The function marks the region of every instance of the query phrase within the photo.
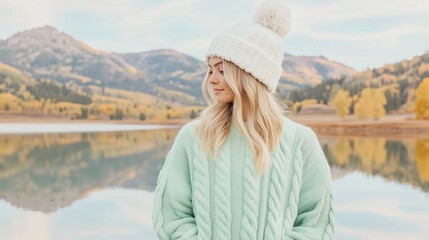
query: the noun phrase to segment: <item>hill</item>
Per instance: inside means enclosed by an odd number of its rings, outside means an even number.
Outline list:
[[[288,95],[289,90],[295,89],[299,87],[312,86],[319,84],[328,79],[338,78],[350,76],[356,74],[357,71],[340,63],[330,60],[323,56],[295,56],[285,53],[282,65],[284,71],[279,83],[279,89],[284,95]]]
[[[385,109],[387,112],[406,113],[412,112],[415,104],[415,91],[419,84],[424,78],[429,77],[429,51],[423,54],[416,56],[411,59],[407,59],[376,68],[368,69],[350,76],[336,79],[329,79],[319,84],[292,91],[288,99],[293,103],[308,101],[309,99],[313,99],[312,102],[328,105],[332,105],[333,98],[340,89],[347,90],[354,99],[358,97],[364,88],[376,88],[382,90],[386,99]],[[352,104],[351,110],[354,109]]]

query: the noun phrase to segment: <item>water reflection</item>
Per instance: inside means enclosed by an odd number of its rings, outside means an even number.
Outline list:
[[[99,133],[77,133],[57,134],[0,136],[0,197],[16,206],[44,212],[50,212],[70,204],[77,199],[83,198],[95,189],[114,187],[132,188],[153,191],[156,185],[158,173],[163,164],[165,156],[177,133],[178,129],[160,129],[160,130]],[[331,166],[350,171],[359,171],[372,175],[378,175],[390,180],[411,184],[420,188],[427,193],[429,189],[429,139],[414,139],[390,140],[379,137],[340,137],[320,139],[325,153]]]
[[[164,162],[166,152],[170,147],[179,129],[161,129],[157,130],[127,132],[54,134],[32,135],[0,136],[0,198],[5,200],[17,207],[45,212],[52,212],[59,208],[70,205],[73,201],[83,198],[96,189],[115,187],[132,188],[150,191],[155,189],[158,173]]]
[[[324,151],[331,166],[339,167],[341,169],[358,171],[363,172],[369,175],[377,175],[390,180],[410,184],[419,188],[426,192],[429,192],[429,139],[407,139],[391,140],[380,137],[339,137],[335,138],[322,138],[321,140]]]
[[[0,239],[33,239],[156,239],[152,229],[151,216],[153,196],[159,171],[179,129],[161,129],[156,130],[98,133],[76,133],[0,136],[0,226]],[[407,238],[422,239],[429,234],[425,227],[429,221],[429,205],[428,201],[429,183],[429,139],[390,139],[379,137],[320,137],[320,142],[330,164],[334,179],[334,189],[337,194],[337,235],[335,239],[402,239]]]

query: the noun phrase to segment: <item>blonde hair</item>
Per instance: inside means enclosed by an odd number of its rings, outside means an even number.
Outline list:
[[[246,139],[253,154],[255,167],[258,175],[263,173],[267,168],[271,160],[271,154],[275,149],[280,140],[284,125],[282,119],[285,107],[273,94],[269,92],[265,85],[258,81],[251,75],[229,61],[223,60],[223,67],[225,79],[229,86],[235,94],[233,102],[227,103],[221,103],[217,101],[208,81],[209,75],[207,71],[202,84],[202,93],[209,105],[201,114],[198,118],[196,129],[197,136],[201,136],[202,147],[205,152],[215,159],[218,157],[218,152],[230,133],[231,126],[234,120],[239,129]],[[247,130],[244,124],[243,117],[243,101],[248,100],[249,109],[247,120]]]

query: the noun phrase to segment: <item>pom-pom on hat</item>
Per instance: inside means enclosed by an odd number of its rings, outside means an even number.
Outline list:
[[[266,0],[257,8],[251,20],[240,22],[229,27],[223,32],[215,36],[212,41],[206,55],[206,63],[211,56],[216,56],[228,61],[232,62],[245,71],[249,73],[259,81],[265,85],[270,92],[275,92],[280,78],[282,74],[282,64],[284,56],[282,42],[282,38],[290,32],[290,12],[288,7],[280,2],[275,0]]]

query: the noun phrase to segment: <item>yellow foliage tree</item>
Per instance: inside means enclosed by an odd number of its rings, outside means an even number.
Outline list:
[[[429,64],[423,64],[419,66],[418,70],[418,74],[421,76],[427,73],[429,73]]]
[[[81,104],[72,103],[68,102],[58,102],[56,105],[56,111],[61,112],[62,115],[63,114],[73,118],[73,119],[79,117],[81,114],[82,109],[83,105]],[[60,110],[61,108],[61,111]]]
[[[168,111],[169,117],[173,119],[181,119],[186,118],[190,115],[189,114],[186,110],[187,109],[181,108],[174,108],[169,110]]]
[[[387,102],[386,98],[384,94],[381,89],[373,89],[373,100],[374,102],[372,112],[372,118],[377,120],[384,116],[385,116],[386,112],[385,110],[385,106]]]
[[[352,102],[352,98],[349,96],[349,92],[345,90],[339,90],[336,95],[334,99],[334,105],[336,109],[336,114],[342,118],[343,120],[349,113],[349,109]]]
[[[300,102],[295,102],[292,107],[292,111],[296,113],[298,113],[303,109],[309,106],[313,105],[318,104],[318,103],[317,99],[306,99]]]
[[[0,110],[5,111],[20,111],[22,110],[21,101],[19,98],[14,95],[10,93],[1,93],[0,96]]]
[[[43,114],[46,115],[54,114],[58,113],[56,111],[56,103],[55,103],[50,99],[48,97],[48,99],[44,101],[43,106]]]
[[[302,103],[302,107],[303,109],[307,107],[308,106],[314,105],[318,103],[317,100],[318,99],[306,99],[301,102]]]
[[[27,85],[21,84],[18,91],[18,96],[22,96],[21,97],[24,101],[33,100],[34,98],[34,96],[28,91],[27,91],[26,86]]]
[[[105,104],[100,104],[97,106],[100,113],[104,115],[113,116],[115,113],[117,107],[116,104],[110,103],[103,103]]]
[[[35,100],[31,100],[23,102],[24,111],[28,111],[33,112],[42,110],[42,103],[40,101],[33,99]]]
[[[302,106],[301,102],[295,102],[292,107],[292,111],[296,113],[298,113],[300,110]]]
[[[387,101],[382,89],[364,88],[361,93],[361,96],[355,105],[354,108],[355,115],[360,119],[366,119],[371,118],[377,120],[386,115],[385,107]]]
[[[425,78],[420,84],[416,92],[416,102],[414,110],[416,114],[416,118],[419,119],[429,119],[429,78]]]
[[[354,106],[354,111],[357,118],[362,119],[369,119],[371,114],[370,111],[373,107],[373,103],[371,100],[371,89],[369,88],[364,88],[366,89],[362,90],[360,98],[358,100]]]

